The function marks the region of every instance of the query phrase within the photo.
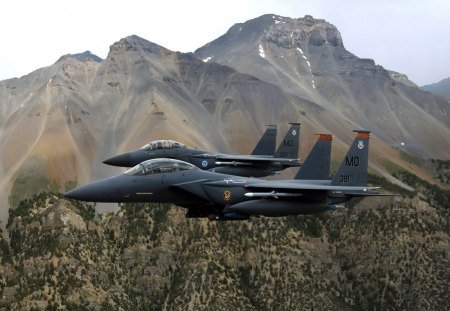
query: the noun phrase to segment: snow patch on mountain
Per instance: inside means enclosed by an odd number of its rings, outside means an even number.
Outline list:
[[[311,65],[308,59],[301,48],[297,47],[297,50],[301,53],[302,57],[306,62],[306,63],[308,66],[309,71],[311,74],[312,76],[312,72]],[[316,89],[315,82],[313,78],[312,80],[312,86],[315,90]]]
[[[265,54],[264,50],[261,44],[259,46],[259,56],[260,56],[263,58],[267,57],[265,55]]]

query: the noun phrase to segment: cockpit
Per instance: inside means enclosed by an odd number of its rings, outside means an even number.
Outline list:
[[[125,174],[132,176],[145,175],[155,174],[162,173],[167,173],[197,169],[197,167],[189,163],[183,161],[172,159],[162,158],[164,159],[154,159],[145,161],[141,163],[126,171]]]
[[[157,140],[149,143],[140,148],[142,150],[148,151],[153,150],[166,149],[181,148],[185,147],[185,145],[179,142],[171,140]]]

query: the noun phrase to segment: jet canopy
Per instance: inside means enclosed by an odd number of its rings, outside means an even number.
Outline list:
[[[197,169],[197,167],[189,163],[174,159],[160,158],[158,159],[154,159],[145,161],[141,163],[126,171],[125,174],[132,176],[144,175],[148,175],[162,173],[167,173]]]
[[[149,150],[169,149],[177,148],[181,148],[185,147],[185,145],[179,142],[171,140],[157,140],[149,143],[140,148],[142,150],[151,151]]]

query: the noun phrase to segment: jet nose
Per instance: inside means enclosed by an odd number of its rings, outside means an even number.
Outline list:
[[[65,197],[71,199],[85,201],[90,201],[90,199],[92,196],[92,194],[90,190],[85,187],[79,187],[66,192],[64,194]]]
[[[92,202],[119,202],[121,199],[122,192],[118,186],[115,179],[110,178],[110,179],[101,180],[90,184],[79,187],[64,193],[63,195],[68,198],[78,200]]]
[[[129,167],[133,166],[132,159],[131,155],[129,153],[125,153],[125,154],[118,155],[110,158],[102,162],[105,164],[122,167]]]
[[[84,200],[85,194],[86,194],[84,190],[82,188],[84,187],[78,187],[80,188],[76,188],[64,193],[63,195],[68,198],[78,200]]]

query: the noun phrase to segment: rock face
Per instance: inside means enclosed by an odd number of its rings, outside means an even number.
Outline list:
[[[211,222],[199,219],[184,219],[184,209],[169,206],[140,204],[126,205],[116,214],[103,215],[100,219],[93,217],[92,207],[66,201],[53,196],[41,195],[21,204],[19,209],[12,212],[6,234],[10,239],[1,238],[0,269],[0,308],[44,310],[50,308],[97,310],[300,310],[308,309],[325,310],[384,309],[429,310],[446,310],[450,299],[448,291],[450,247],[448,227],[449,217],[448,209],[435,208],[417,199],[373,198],[364,200],[352,208],[313,217],[256,218],[241,222]],[[51,224],[45,221],[53,212],[55,222]],[[81,222],[63,221],[64,215],[70,218]]]
[[[268,16],[271,25],[273,23],[280,26],[269,27],[264,37],[264,39],[284,48],[289,49],[296,48],[304,44],[316,46],[321,46],[325,44],[329,44],[334,47],[344,47],[342,39],[340,34],[336,27],[324,20],[315,19],[311,16],[305,16],[304,18],[294,19],[276,16]]]
[[[102,60],[101,58],[94,54],[93,54],[89,51],[85,51],[85,52],[72,55],[71,56],[81,61],[88,61],[101,62]]]

